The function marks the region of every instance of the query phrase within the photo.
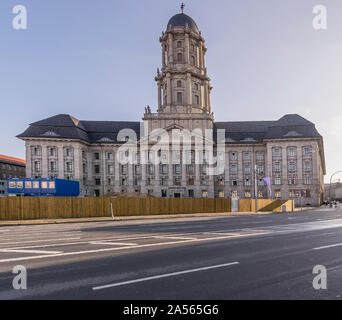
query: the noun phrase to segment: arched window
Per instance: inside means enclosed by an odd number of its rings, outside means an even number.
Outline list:
[[[183,81],[179,80],[177,82],[177,87],[182,87],[182,82]]]

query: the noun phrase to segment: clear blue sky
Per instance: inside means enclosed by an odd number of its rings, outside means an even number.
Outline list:
[[[157,91],[154,77],[161,62],[159,38],[170,17],[180,11],[180,1],[140,0],[0,0],[0,153],[24,158],[24,143],[14,136],[25,130],[29,123],[60,113],[68,113],[82,120],[140,120],[145,106],[150,105],[154,111],[157,100]],[[207,60],[208,73],[212,80],[212,106],[216,121],[253,120],[275,120],[287,113],[298,113],[314,123],[324,137],[328,175],[335,170],[342,170],[342,150],[341,146],[342,126],[342,0],[187,0],[185,12],[197,22],[208,47]],[[328,30],[317,31],[312,28],[312,8],[318,4],[326,5],[328,12]],[[28,28],[25,32],[12,29],[12,9],[17,4],[25,5],[28,12]]]

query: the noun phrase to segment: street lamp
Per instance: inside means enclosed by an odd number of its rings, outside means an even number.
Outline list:
[[[329,203],[330,205],[331,197],[331,185],[333,176],[334,176],[339,173],[342,173],[342,170],[340,170],[335,172],[331,175],[330,179],[329,192]]]

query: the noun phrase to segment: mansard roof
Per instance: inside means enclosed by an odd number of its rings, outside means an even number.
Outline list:
[[[81,140],[90,143],[117,143],[117,137],[119,132],[123,129],[130,129],[134,131],[139,135],[140,131],[140,122],[112,121],[82,121],[66,114],[61,114],[32,123],[30,125],[25,131],[17,136],[19,138],[49,138],[64,139]]]
[[[20,138],[43,138],[66,139],[82,140],[88,143],[121,143],[124,141],[118,141],[118,133],[123,129],[130,129],[137,133],[137,139],[140,139],[140,122],[118,121],[87,121],[79,120],[69,115],[61,114],[31,124],[23,133],[17,136]],[[321,138],[313,123],[296,114],[288,114],[276,121],[254,121],[220,122],[215,122],[214,127],[216,136],[216,129],[221,129],[225,130],[225,142],[231,144],[250,143],[259,143],[267,139],[317,138]]]
[[[216,122],[214,126],[215,129],[224,129],[226,141],[228,143],[246,143],[257,142],[261,142],[265,139],[279,139],[302,138],[323,138],[316,129],[313,123],[296,114],[288,114],[276,121],[256,121],[234,122]]]

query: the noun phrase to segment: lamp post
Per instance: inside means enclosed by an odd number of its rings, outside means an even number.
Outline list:
[[[254,170],[254,177],[255,189],[254,187],[255,193],[255,211],[257,214],[258,210],[258,189],[257,172],[257,165],[255,165]]]
[[[333,176],[334,176],[339,173],[342,173],[342,170],[340,170],[335,172],[331,175],[330,179],[329,190],[329,203],[330,205],[331,197],[331,188],[332,180]]]

